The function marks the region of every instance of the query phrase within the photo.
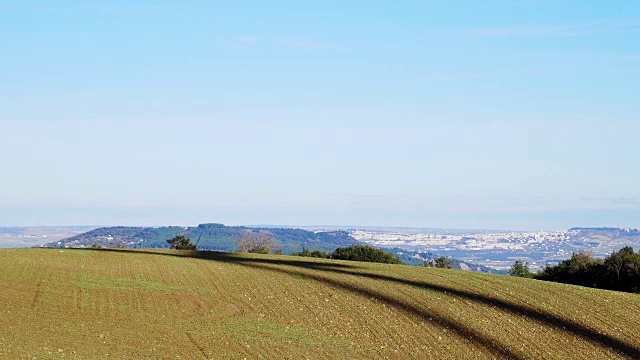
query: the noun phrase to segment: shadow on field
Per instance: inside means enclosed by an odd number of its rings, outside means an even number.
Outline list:
[[[204,251],[183,251],[167,252],[143,250],[111,249],[102,249],[98,251],[129,252],[213,260],[237,264],[311,279],[370,298],[375,298],[402,311],[419,317],[427,321],[432,321],[481,347],[487,349],[497,355],[513,359],[523,359],[522,355],[513,352],[505,345],[494,339],[487,339],[484,335],[454,319],[447,318],[446,314],[440,314],[368,288],[311,273],[298,271],[294,267],[316,270],[320,272],[329,272],[396,283],[456,296],[463,299],[498,308],[535,321],[546,326],[551,326],[588,341],[600,347],[610,349],[630,358],[640,359],[640,348],[634,346],[575,322],[544,311],[527,306],[516,304],[485,295],[421,281],[409,280],[368,272],[354,271],[363,268],[353,265],[329,261],[320,263],[312,261],[276,258],[270,259],[241,256],[231,253]],[[295,269],[281,268],[285,265]]]

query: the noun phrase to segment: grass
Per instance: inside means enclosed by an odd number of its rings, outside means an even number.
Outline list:
[[[546,359],[640,358],[640,296],[533,280],[459,271],[281,256],[203,252],[115,250],[3,249],[0,255],[0,358],[86,359],[101,358],[253,358],[446,358],[475,359],[479,358]]]

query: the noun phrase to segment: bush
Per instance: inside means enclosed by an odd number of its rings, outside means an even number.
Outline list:
[[[435,259],[427,260],[429,261],[424,261],[423,266],[427,267],[431,267],[447,269],[451,269],[453,268],[455,264],[455,260],[452,258],[448,258],[444,256]]]
[[[171,239],[167,240],[167,243],[171,244],[170,249],[185,250],[197,250],[197,246],[196,245],[191,243],[191,239],[186,238],[182,235],[178,235]]]
[[[333,259],[337,259],[357,261],[368,262],[388,263],[395,264],[402,264],[402,262],[399,258],[394,256],[394,254],[386,252],[368,245],[353,245],[343,248],[337,248],[329,257]]]
[[[294,252],[290,254],[293,256],[311,257],[318,258],[327,258],[327,254],[325,252],[318,250],[311,251],[307,248],[302,248],[304,249],[300,252]]]

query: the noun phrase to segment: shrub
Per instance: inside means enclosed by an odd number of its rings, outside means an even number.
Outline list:
[[[171,246],[170,247],[171,249],[184,250],[197,250],[197,246],[196,245],[191,243],[191,239],[187,238],[186,237],[182,235],[178,235],[171,239],[167,240],[167,244],[168,242]]]
[[[267,254],[273,251],[275,245],[273,236],[267,233],[261,232],[257,233],[246,233],[240,236],[237,242],[238,251],[243,252],[252,253]]]
[[[424,261],[424,266],[427,267],[431,267],[447,269],[452,269],[456,261],[452,258],[448,258],[444,256],[440,257],[435,259],[427,260],[429,261]]]
[[[318,250],[310,251],[309,248],[304,248],[303,246],[303,250],[300,252],[294,252],[290,254],[293,256],[311,257],[318,258],[327,258],[327,254],[323,251]]]
[[[330,258],[337,259],[357,261],[385,263],[398,264],[402,264],[402,261],[391,253],[373,247],[368,245],[351,245],[350,247],[338,248],[330,255]]]

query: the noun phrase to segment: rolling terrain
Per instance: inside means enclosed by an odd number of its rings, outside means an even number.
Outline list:
[[[608,358],[640,358],[640,317],[640,296],[526,279],[451,270],[283,256],[161,250],[25,249],[2,249],[0,258],[0,358],[130,358],[196,358],[207,359],[230,358],[455,358],[462,359],[495,358],[525,359],[536,358],[581,359]]]

